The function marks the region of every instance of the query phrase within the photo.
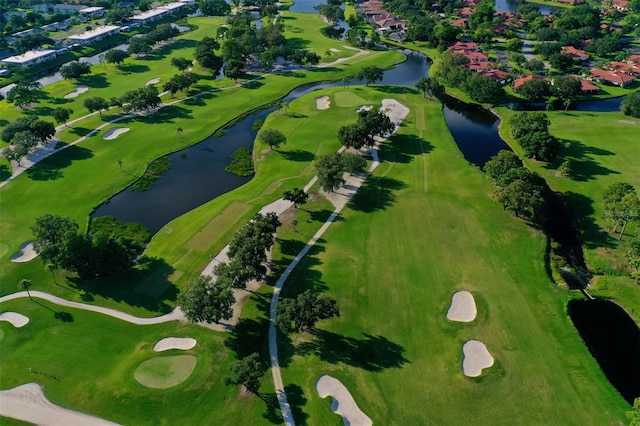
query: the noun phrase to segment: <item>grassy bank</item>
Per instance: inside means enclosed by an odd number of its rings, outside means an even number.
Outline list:
[[[341,420],[330,409],[331,401],[319,398],[314,387],[321,374],[330,374],[342,381],[374,424],[467,424],[472,417],[474,424],[512,424],[515,418],[529,424],[614,424],[623,422],[627,405],[605,378],[564,311],[567,293],[550,282],[544,267],[546,237],[505,213],[489,196],[493,189],[484,175],[464,160],[444,123],[440,104],[425,102],[421,95],[387,93],[373,89],[357,93],[369,103],[378,105],[382,98],[393,97],[412,109],[399,134],[381,148],[382,163],[342,214],[294,271],[284,289],[284,296],[292,296],[309,288],[337,298],[341,309],[341,317],[321,322],[313,333],[280,338],[280,359],[285,384],[300,387],[304,396],[293,403],[299,424],[339,424]],[[485,343],[497,362],[477,379],[466,378],[460,370],[463,342],[477,338]],[[451,323],[445,318],[453,291],[463,289],[473,292],[478,309],[478,318],[470,324]]]

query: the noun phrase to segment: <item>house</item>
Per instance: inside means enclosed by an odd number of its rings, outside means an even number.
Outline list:
[[[473,61],[475,62],[469,62],[467,65],[468,69],[472,71],[479,72],[491,71],[495,70],[497,65],[495,63],[491,62],[484,61],[482,62],[477,62]]]
[[[57,4],[52,7],[54,8],[53,9],[54,13],[69,14],[71,15],[79,13],[79,11],[87,7],[86,5],[68,4]]]
[[[72,43],[77,43],[81,45],[88,45],[112,36],[120,33],[120,28],[117,26],[102,26],[97,28],[87,31],[83,33],[67,37],[67,40]]]
[[[555,0],[561,3],[569,4],[572,5],[576,5],[585,3],[585,0]]]
[[[612,70],[625,73],[636,76],[640,76],[640,64],[624,62],[611,62],[608,67]]]
[[[628,11],[630,2],[625,0],[612,0],[612,4],[615,9],[619,11]]]
[[[36,51],[29,51],[23,54],[9,57],[4,59],[0,61],[1,64],[8,65],[12,65],[24,68],[30,67],[36,65],[55,59],[56,55],[54,50],[38,50]]]
[[[640,55],[636,54],[637,55],[632,55],[627,58],[627,63],[640,64]]]
[[[607,30],[611,32],[614,31],[622,31],[622,27],[618,25],[614,24],[601,23],[600,28],[603,30]]]
[[[374,21],[376,25],[377,25],[383,30],[391,31],[392,30],[407,30],[407,24],[403,21],[397,19],[392,15],[391,15],[384,18],[380,19]]]
[[[143,25],[147,23],[162,19],[183,9],[187,7],[187,3],[176,2],[168,3],[158,7],[134,16],[130,17],[129,20],[132,21],[137,22]]]
[[[458,11],[458,15],[463,18],[469,18],[474,12],[474,10],[468,7],[464,7],[466,8],[463,8]]]
[[[604,81],[611,84],[623,87],[635,81],[635,77],[622,72],[616,71],[605,70],[595,68],[591,69],[591,73],[596,80],[600,81]]]
[[[48,3],[44,3],[42,4],[37,4],[32,6],[32,10],[35,12],[42,13],[48,13],[52,10],[53,6],[53,5]]]
[[[102,18],[105,14],[105,8],[103,7],[87,7],[85,8],[80,10],[79,13],[80,15],[85,16],[91,18]]]
[[[513,89],[516,91],[525,83],[529,81],[538,80],[543,80],[543,77],[532,75],[527,75],[514,80],[513,85]]]
[[[592,83],[584,79],[581,79],[581,92],[585,94],[596,93],[600,91],[600,88]]]
[[[32,28],[33,29],[29,29],[14,33],[9,36],[10,37],[16,38],[20,38],[32,35],[37,34],[42,31],[38,29]]]
[[[487,62],[489,61],[489,57],[485,54],[481,52],[463,52],[464,56],[468,59],[470,63],[473,62]]]
[[[564,46],[561,50],[561,54],[569,55],[573,58],[578,60],[583,61],[589,60],[590,57],[585,51],[577,49],[572,46]]]
[[[510,78],[509,74],[505,71],[499,70],[492,70],[490,71],[482,71],[481,70],[480,75],[494,79],[496,81],[502,85],[506,84]]]
[[[453,44],[448,49],[457,52],[477,52],[481,51],[481,47],[476,44],[477,43],[471,42],[462,42],[458,41]]]
[[[462,18],[449,22],[450,26],[466,29],[468,28],[468,19],[464,18]]]

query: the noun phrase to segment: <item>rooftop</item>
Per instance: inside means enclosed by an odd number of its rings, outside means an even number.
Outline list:
[[[9,62],[18,64],[27,62],[34,59],[52,54],[56,54],[54,50],[46,49],[48,50],[29,51],[24,53],[24,54],[12,56],[7,58],[3,59],[3,62]]]
[[[119,26],[102,26],[92,30],[79,34],[67,37],[70,39],[75,40],[85,40],[90,39],[99,35],[114,31],[115,30],[119,30]]]

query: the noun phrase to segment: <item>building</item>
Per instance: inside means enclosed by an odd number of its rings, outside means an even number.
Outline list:
[[[589,60],[589,56],[585,51],[577,49],[572,46],[566,46],[564,47],[563,47],[560,53],[563,54],[568,55],[575,59],[582,61],[584,61]]]
[[[623,87],[635,81],[635,77],[622,72],[606,70],[595,68],[591,69],[591,73],[594,78],[599,81],[603,81],[611,84]]]
[[[103,7],[85,7],[79,11],[79,14],[90,18],[102,18],[105,14],[105,8]]]
[[[72,43],[77,43],[81,45],[88,45],[112,36],[120,33],[120,28],[117,26],[102,26],[95,29],[79,34],[67,37],[67,40]]]
[[[56,54],[54,50],[39,50],[35,51],[29,51],[23,54],[9,57],[4,59],[0,61],[1,64],[8,65],[12,65],[20,67],[25,68],[40,64],[52,60],[56,58]]]
[[[513,88],[516,92],[524,83],[531,81],[536,80],[543,80],[543,77],[532,75],[527,75],[514,80],[513,84]]]
[[[52,4],[46,3],[42,4],[33,5],[31,9],[35,12],[42,13],[48,13],[52,10],[53,6]]]
[[[612,70],[625,73],[636,76],[640,76],[640,64],[624,62],[611,62],[608,67]]]
[[[592,83],[584,79],[581,79],[581,92],[585,94],[596,93],[600,91],[600,88]]]
[[[57,4],[52,7],[54,8],[53,9],[54,13],[71,14],[70,15],[79,13],[79,11],[87,7],[86,5],[68,4]]]
[[[128,21],[138,22],[144,25],[144,24],[165,18],[167,16],[175,13],[187,7],[187,3],[177,2],[172,2],[174,3],[169,3],[140,14],[130,17]]]

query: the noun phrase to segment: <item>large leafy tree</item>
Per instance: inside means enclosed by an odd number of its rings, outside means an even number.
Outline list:
[[[363,68],[356,72],[355,77],[358,80],[365,80],[367,87],[370,83],[374,83],[382,80],[384,73],[383,69],[374,65],[370,65]]]
[[[626,115],[635,117],[640,119],[640,90],[635,92],[627,95],[623,101],[621,106],[622,112]]]
[[[37,218],[34,225],[31,227],[34,237],[34,249],[45,263],[50,263],[56,266],[60,265],[65,248],[65,235],[68,233],[76,233],[79,228],[78,224],[73,219],[50,214],[46,214]]]
[[[271,129],[267,128],[260,131],[257,138],[260,142],[267,145],[272,149],[278,149],[282,144],[286,144],[286,138],[284,134],[276,129]]]
[[[333,154],[331,155],[319,156],[315,166],[318,177],[318,181],[322,189],[326,191],[334,191],[340,187],[345,181],[342,176],[346,170],[343,162],[339,154]]]
[[[230,371],[230,376],[224,378],[225,385],[242,385],[251,392],[259,396],[260,379],[266,370],[265,364],[260,361],[260,356],[258,353],[254,353],[240,360],[231,363],[229,367]]]
[[[57,124],[65,124],[65,127],[70,116],[73,112],[73,110],[69,108],[57,107],[53,112],[53,116]]]
[[[430,101],[434,97],[438,98],[444,94],[445,90],[444,86],[439,83],[435,78],[429,77],[421,77],[416,84],[416,88],[422,92],[425,98],[428,94]]]
[[[109,109],[109,103],[104,98],[100,97],[92,97],[84,100],[83,105],[91,112],[98,111],[101,116],[103,110]]]
[[[21,108],[23,108],[30,104],[38,101],[37,91],[42,85],[38,82],[28,82],[20,81],[12,89],[7,92],[6,99],[8,103],[12,103]]]
[[[105,61],[108,63],[115,63],[118,67],[127,57],[128,59],[129,55],[127,52],[117,49],[113,49],[108,51],[105,53]]]
[[[519,157],[511,151],[507,150],[501,150],[484,165],[483,170],[499,185],[504,185],[505,176],[513,169],[523,168],[523,164]]]
[[[214,283],[211,276],[200,275],[195,281],[188,286],[187,290],[179,294],[177,302],[183,312],[189,321],[194,322],[199,322],[216,323],[224,319],[228,319],[232,317],[233,311],[232,307],[235,300],[232,290],[228,287]]]
[[[297,187],[290,190],[284,191],[283,195],[283,199],[292,202],[296,208],[304,204],[308,201],[309,195],[302,189]]]
[[[336,300],[329,297],[321,297],[316,293],[307,290],[295,298],[285,298],[281,299],[276,309],[276,324],[283,333],[306,331],[312,329],[319,320],[332,318],[340,315],[339,308]]]
[[[517,92],[530,102],[541,102],[545,100],[550,96],[551,92],[550,87],[548,82],[544,80],[531,80],[522,84],[517,90]]]
[[[482,103],[497,103],[504,95],[504,90],[500,84],[491,77],[483,76],[477,73],[472,73],[462,86],[463,90],[469,94],[474,101]]]
[[[541,222],[544,217],[544,211],[545,203],[543,194],[539,187],[521,179],[518,179],[505,186],[498,188],[495,193],[496,199],[502,204],[504,208],[512,213],[517,217],[521,217],[536,222]]]
[[[61,76],[65,79],[77,79],[83,76],[91,73],[91,64],[84,62],[72,62],[68,64],[61,67],[60,72]]]

